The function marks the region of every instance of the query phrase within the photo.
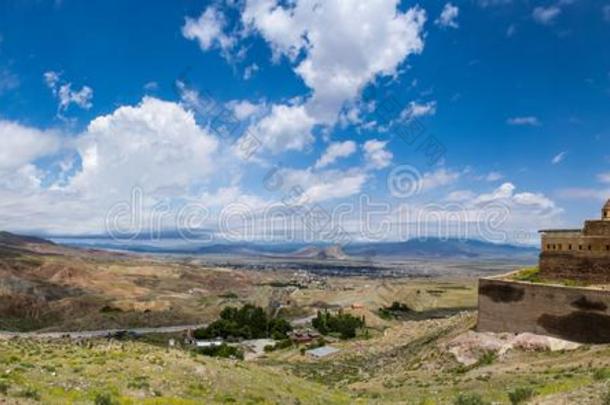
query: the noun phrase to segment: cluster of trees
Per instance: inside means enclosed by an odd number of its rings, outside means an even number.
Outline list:
[[[264,310],[260,307],[249,304],[247,304],[240,308],[230,307],[226,307],[221,311],[220,318],[205,328],[201,328],[194,331],[194,337],[198,339],[211,339],[219,337],[226,339],[230,338],[257,339],[264,338],[285,339],[287,333],[291,331],[292,327],[289,322],[282,318],[273,318],[268,316]]]
[[[380,307],[378,312],[380,317],[384,319],[392,319],[398,315],[406,313],[412,311],[406,304],[398,302],[399,301],[395,301],[389,306]]]
[[[318,311],[316,318],[313,319],[312,324],[321,334],[338,334],[343,339],[347,339],[356,337],[357,330],[365,326],[365,317],[357,317],[350,314],[346,314],[341,311],[335,314],[331,314],[328,310],[323,311]]]

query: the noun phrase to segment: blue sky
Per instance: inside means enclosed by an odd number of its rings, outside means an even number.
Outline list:
[[[374,238],[399,239],[421,233],[456,232],[451,217],[457,211],[474,238],[488,238],[487,232],[514,243],[535,243],[537,228],[579,226],[584,218],[597,217],[602,202],[610,196],[610,47],[610,2],[575,0],[541,1],[494,0],[409,2],[390,0],[339,2],[255,0],[222,2],[184,1],[143,3],[134,1],[6,1],[0,7],[0,229],[51,234],[87,234],[138,228],[246,229],[257,239],[271,220],[262,213],[274,206],[293,211],[284,198],[299,189],[297,204],[327,210],[336,225],[356,239],[371,239],[368,227],[381,229]],[[362,213],[363,198],[384,205],[372,220]],[[422,135],[410,144],[403,135],[417,127]],[[417,224],[437,221],[431,211],[445,218],[422,231]],[[270,173],[281,179],[281,187],[264,183]],[[341,206],[351,206],[344,217],[335,212]],[[251,223],[239,222],[245,211]],[[313,239],[328,240],[328,236],[314,234]],[[254,138],[257,148],[244,143]],[[401,223],[405,229],[387,228]]]

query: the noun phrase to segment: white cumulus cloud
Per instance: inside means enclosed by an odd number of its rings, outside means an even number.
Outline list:
[[[424,46],[422,31],[426,16],[422,9],[415,7],[402,12],[398,8],[398,0],[359,0],[351,2],[332,0],[321,2],[314,0],[300,0],[286,4],[273,0],[247,0],[241,18],[249,32],[258,32],[269,44],[276,60],[283,56],[296,63],[294,69],[313,93],[307,104],[308,111],[320,122],[333,123],[344,103],[357,97],[365,85],[371,82],[379,75],[394,75],[398,67],[409,55],[422,52]]]
[[[198,19],[186,17],[184,26],[182,28],[182,35],[186,38],[192,40],[196,40],[202,50],[207,51],[216,47],[220,49],[224,56],[228,57],[230,50],[235,46],[235,38],[225,33],[226,21],[223,13],[213,6],[208,6]]]
[[[415,118],[434,115],[436,112],[437,105],[436,101],[432,101],[424,103],[419,103],[412,100],[407,106],[401,113],[400,116],[401,120],[408,121]]]
[[[0,149],[0,172],[5,171],[18,169],[41,157],[51,154],[57,151],[61,145],[61,141],[58,135],[51,131],[43,131],[25,126],[18,123],[4,120],[0,120],[0,143],[2,146]]]
[[[548,7],[539,6],[535,8],[532,13],[532,16],[535,21],[541,24],[546,25],[552,24],[555,20],[561,13],[561,9],[558,5],[553,5]]]
[[[368,166],[377,169],[382,169],[389,166],[391,163],[393,158],[393,154],[386,149],[387,142],[374,139],[365,142],[363,146],[365,160],[367,161]]]
[[[459,15],[459,8],[450,3],[446,3],[440,15],[436,21],[435,19],[436,24],[442,27],[458,28],[459,26],[457,22],[457,19]]]
[[[337,142],[331,143],[323,154],[318,160],[315,164],[315,168],[318,169],[325,167],[331,164],[337,160],[337,159],[347,157],[355,153],[357,147],[355,142],[351,141],[346,141],[344,142]]]
[[[59,73],[52,71],[46,71],[43,75],[45,82],[59,102],[58,107],[59,112],[67,110],[72,103],[83,109],[89,109],[92,107],[93,89],[88,86],[84,86],[79,90],[72,90],[72,83],[64,81]]]
[[[506,120],[509,125],[516,126],[540,126],[541,124],[540,120],[537,117],[533,116],[519,116],[515,117],[512,117]]]
[[[135,187],[141,187],[146,193],[159,196],[186,193],[195,181],[200,181],[217,169],[214,165],[214,155],[218,147],[218,141],[196,124],[193,114],[175,103],[164,101],[151,97],[145,97],[140,104],[133,106],[122,106],[109,115],[98,117],[91,122],[84,134],[80,136],[77,142],[77,148],[82,160],[82,170],[70,181],[69,188],[91,195],[116,196],[125,196]]]
[[[261,142],[263,147],[269,150],[273,153],[279,153],[288,150],[302,150],[313,142],[314,138],[311,132],[315,124],[315,120],[309,115],[304,106],[298,105],[272,105],[271,113],[249,128],[250,133],[254,136]]]

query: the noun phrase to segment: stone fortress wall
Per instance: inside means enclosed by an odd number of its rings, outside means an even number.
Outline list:
[[[602,220],[586,220],[583,230],[541,230],[541,251],[539,264],[541,276],[550,280],[569,279],[591,283],[610,283],[610,201],[602,208]]]
[[[569,287],[556,285],[540,284],[504,280],[492,277],[479,279],[477,332],[506,332],[517,333],[528,332],[546,335],[582,343],[610,343],[610,291],[598,289]]]

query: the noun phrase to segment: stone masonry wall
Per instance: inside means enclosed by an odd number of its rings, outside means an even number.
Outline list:
[[[601,284],[610,283],[610,258],[608,255],[588,256],[565,252],[566,253],[552,252],[541,252],[539,262],[540,274],[544,279],[553,280],[567,280],[565,279],[580,281],[596,284]]]
[[[490,278],[479,279],[478,312],[477,330],[483,332],[510,332],[514,333],[529,332],[548,335],[568,340],[585,343],[610,343],[610,291],[536,284],[501,280]]]

